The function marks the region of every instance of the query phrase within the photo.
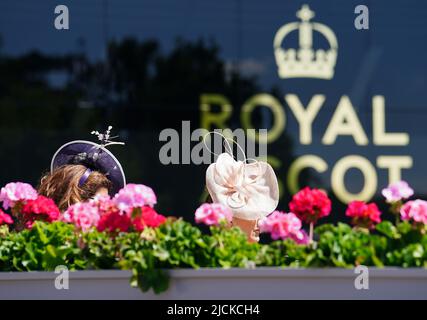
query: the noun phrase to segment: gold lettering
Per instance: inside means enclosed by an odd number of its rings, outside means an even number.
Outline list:
[[[297,95],[289,94],[284,97],[286,101],[296,118],[299,124],[300,144],[308,145],[312,143],[312,125],[313,121],[317,115],[325,100],[325,96],[320,94],[313,96],[308,105],[307,108],[304,108]]]
[[[273,142],[279,138],[285,128],[286,118],[283,107],[280,103],[276,98],[269,94],[257,94],[249,99],[242,107],[241,116],[241,121],[243,129],[249,129],[253,128],[251,121],[251,114],[256,107],[260,106],[264,106],[268,108],[272,111],[274,118],[274,123],[272,128],[267,131],[267,136],[263,135],[259,135],[255,132],[250,133],[250,132],[247,133],[248,137],[258,142],[265,143],[269,143]]]
[[[401,169],[408,169],[413,166],[413,162],[412,157],[408,156],[379,156],[377,159],[377,166],[380,168],[388,169],[388,177],[389,183],[397,182],[401,180]]]
[[[200,97],[201,123],[201,128],[211,130],[213,125],[217,128],[221,129],[225,129],[227,127],[226,122],[232,114],[233,107],[227,98],[222,95],[218,94],[202,94]],[[211,105],[218,105],[220,108],[220,112],[212,112]]]
[[[377,176],[375,168],[372,165],[367,159],[361,156],[353,155],[349,155],[339,160],[335,165],[332,171],[331,178],[331,185],[334,192],[338,199],[345,203],[355,200],[368,201],[374,196],[377,188]],[[346,189],[344,181],[345,175],[350,168],[356,168],[360,170],[364,177],[364,185],[361,191],[355,195],[351,193]]]
[[[325,172],[328,168],[327,164],[324,160],[317,156],[313,155],[305,155],[296,159],[291,165],[288,172],[288,187],[290,194],[294,194],[299,191],[299,187],[298,178],[301,171],[306,168],[310,167],[314,169],[318,172],[321,173]]]
[[[336,109],[329,125],[322,139],[322,143],[326,145],[331,145],[335,142],[338,135],[351,135],[355,141],[357,145],[368,145],[368,139],[354,109],[351,102],[347,96],[342,96],[342,97]]]
[[[373,97],[372,103],[373,111],[373,141],[375,145],[392,146],[390,145],[400,146],[404,146],[409,144],[409,133],[387,133],[385,126],[385,101],[384,96],[378,95]]]

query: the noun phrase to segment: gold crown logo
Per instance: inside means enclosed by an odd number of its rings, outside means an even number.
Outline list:
[[[275,57],[278,68],[278,73],[280,78],[302,78],[300,77],[310,78],[331,79],[334,74],[334,69],[336,62],[338,45],[336,37],[333,31],[324,24],[308,22],[314,17],[314,12],[310,10],[309,5],[303,5],[296,15],[302,22],[293,22],[282,26],[277,32],[274,39],[274,47]],[[299,30],[299,49],[284,49],[283,44],[286,36],[295,30]],[[328,42],[330,47],[328,50],[319,49],[314,51],[312,47],[313,41],[313,30],[322,34]]]

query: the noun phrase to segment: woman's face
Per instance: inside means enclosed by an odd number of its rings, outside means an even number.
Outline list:
[[[259,239],[260,230],[258,224],[258,220],[246,220],[233,217],[233,222],[232,220],[233,226],[239,227],[247,236],[249,242],[259,242],[260,238]]]
[[[104,187],[100,187],[102,188],[99,188],[96,192],[95,196],[108,196],[109,192],[108,194],[108,189]]]

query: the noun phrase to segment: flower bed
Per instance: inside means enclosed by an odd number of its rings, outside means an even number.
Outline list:
[[[155,293],[165,292],[169,285],[169,269],[228,268],[243,268],[250,269],[264,267],[322,268],[327,267],[351,268],[357,265],[376,266],[427,267],[426,202],[421,200],[404,202],[404,197],[390,199],[391,211],[402,218],[394,223],[382,221],[377,206],[357,202],[349,205],[347,215],[353,217],[354,227],[340,222],[336,225],[326,224],[314,228],[314,224],[322,217],[330,214],[330,202],[326,195],[317,190],[304,189],[294,197],[290,205],[294,213],[276,212],[261,222],[261,230],[270,233],[276,240],[269,244],[249,243],[245,234],[236,227],[231,228],[226,224],[230,217],[225,207],[207,204],[196,211],[196,220],[210,225],[210,232],[205,234],[197,227],[183,220],[160,215],[153,208],[157,200],[151,189],[141,185],[128,185],[113,198],[104,197],[71,206],[66,212],[60,214],[52,202],[35,194],[29,185],[10,184],[2,189],[0,196],[3,206],[10,213],[0,212],[0,271],[27,271],[54,270],[56,266],[65,265],[71,270],[101,270],[111,269],[132,270],[131,285],[146,291],[152,288]],[[308,235],[302,228],[302,222],[307,222],[311,227]]]

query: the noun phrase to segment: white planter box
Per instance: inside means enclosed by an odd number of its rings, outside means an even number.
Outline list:
[[[352,269],[300,269],[258,268],[253,270],[245,269],[202,269],[196,270],[190,269],[170,270],[171,279],[169,289],[158,296],[152,292],[142,293],[139,289],[130,287],[129,281],[131,273],[127,271],[111,270],[70,272],[69,290],[55,290],[55,278],[59,275],[52,272],[0,272],[0,299],[183,299],[254,299],[258,300],[267,299],[427,299],[427,269],[417,269],[387,268],[381,269],[369,268],[369,290],[356,290],[354,283],[357,276]]]

